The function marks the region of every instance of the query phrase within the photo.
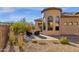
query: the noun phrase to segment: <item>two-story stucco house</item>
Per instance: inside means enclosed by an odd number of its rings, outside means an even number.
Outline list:
[[[60,8],[50,7],[52,8],[47,8],[42,10],[41,13],[43,14],[43,18],[40,18],[35,20],[35,27],[36,31],[38,28],[40,30],[42,34],[49,35],[79,35],[79,13],[78,12],[72,13],[64,13],[62,9]]]

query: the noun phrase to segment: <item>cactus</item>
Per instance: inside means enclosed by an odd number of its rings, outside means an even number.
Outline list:
[[[21,32],[19,35],[18,33],[18,44],[19,48],[22,48],[23,44],[23,37]]]
[[[9,51],[16,51],[14,49],[14,45],[16,37],[15,38],[14,32],[10,31],[9,36],[9,37],[10,49]]]
[[[15,41],[16,38],[14,34],[14,32],[10,31],[9,36],[9,40],[11,44],[11,41],[13,45],[14,44],[16,40]]]

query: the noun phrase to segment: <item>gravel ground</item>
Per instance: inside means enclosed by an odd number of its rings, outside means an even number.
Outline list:
[[[17,45],[15,46],[14,47],[15,52],[20,52],[18,51],[23,52],[21,51],[26,52],[78,52],[79,50],[79,44],[72,43],[69,45],[64,45],[59,42],[56,40],[33,40],[28,42],[27,42],[23,44],[23,50],[19,50],[18,46]],[[6,49],[3,51],[7,52],[10,52],[10,46],[8,45]]]
[[[12,49],[8,43],[7,46],[4,50],[4,52],[20,52],[18,51],[23,52],[78,52],[79,50],[79,43],[76,43],[70,42],[70,44],[68,45],[61,44],[58,40],[57,38],[56,40],[56,38],[43,35],[38,37],[36,35],[34,39],[31,40],[33,41],[25,42],[24,41],[23,48],[24,49],[19,49],[17,45],[12,47]],[[75,40],[75,39],[74,38],[74,40]]]
[[[37,43],[29,42],[27,44],[25,49],[26,51],[35,52],[75,52],[79,51],[79,44],[72,43],[69,45],[64,45],[56,41],[50,40],[43,40],[45,41],[41,40],[38,40]]]

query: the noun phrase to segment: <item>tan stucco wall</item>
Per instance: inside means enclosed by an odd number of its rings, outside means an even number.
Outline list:
[[[0,25],[0,49],[4,47],[5,44],[8,39],[9,26],[10,25]]]
[[[59,31],[53,32],[55,31],[46,31],[48,32],[44,31],[43,30],[42,34],[47,35],[60,35]]]
[[[35,30],[40,30],[39,26],[41,26],[38,24],[43,22],[41,21],[35,21]],[[43,26],[42,23],[41,25]]]
[[[79,14],[69,15],[61,15],[61,14],[60,10],[55,9],[57,10],[54,9],[49,10],[43,11],[44,17],[43,15],[44,19],[42,21],[46,20],[45,21],[46,30],[43,30],[42,34],[49,35],[63,35],[61,34],[68,35],[79,35]],[[47,24],[48,20],[48,16],[52,16],[53,18],[53,30],[49,31],[48,28],[48,24],[47,26],[48,22]],[[56,22],[55,24],[56,16],[59,16],[60,20],[59,29],[59,31],[57,31],[55,30]],[[78,22],[78,25],[64,25],[64,23],[69,23],[72,22],[73,23]],[[35,22],[36,26],[35,24],[36,28],[40,25],[38,25],[36,24],[40,21]]]
[[[68,34],[75,35],[79,34],[79,17],[61,17],[61,20],[60,25],[61,23],[60,28],[60,34]],[[71,21],[73,23],[78,22],[78,25],[68,25]],[[67,25],[63,25],[65,24],[63,23],[67,23]]]
[[[45,32],[46,35],[55,34],[56,35],[57,34],[58,36],[59,31],[55,31],[55,27],[56,25],[55,21],[56,17],[57,16],[61,17],[61,13],[60,10],[47,10],[49,11],[44,11],[44,16],[45,20],[46,30],[42,32]],[[48,28],[47,30],[48,26],[47,24],[48,20],[48,17],[51,16],[53,17],[53,30],[52,31],[48,31]]]

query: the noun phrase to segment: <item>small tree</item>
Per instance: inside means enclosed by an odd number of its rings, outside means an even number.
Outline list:
[[[21,50],[23,42],[23,40],[22,42],[23,38],[23,33],[27,31],[30,31],[32,28],[30,24],[26,24],[22,22],[18,22],[11,24],[10,29],[10,30],[14,32],[16,36],[16,39],[18,39],[18,45]]]
[[[10,26],[10,29],[16,34],[23,33],[27,31],[30,31],[32,29],[32,25],[30,24],[26,24],[22,22],[17,22],[13,24]]]
[[[29,24],[28,23],[26,31],[31,31],[32,30],[32,26],[33,25]]]
[[[25,17],[21,19],[20,22],[22,22],[26,24],[26,18]]]
[[[22,22],[17,22],[13,24],[12,24],[10,28],[15,34],[17,34],[25,32],[27,29],[27,25]]]

